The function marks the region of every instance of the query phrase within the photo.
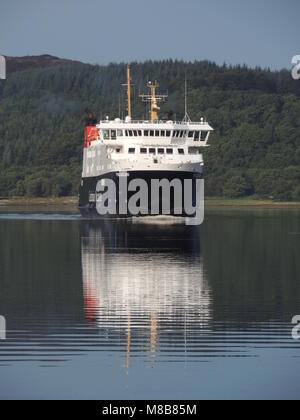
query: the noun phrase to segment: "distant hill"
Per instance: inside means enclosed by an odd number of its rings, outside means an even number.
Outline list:
[[[184,118],[184,78],[187,73],[189,113],[193,120],[198,120],[204,115],[215,129],[210,141],[211,147],[205,150],[206,195],[240,197],[246,196],[271,197],[281,200],[300,200],[300,82],[293,80],[288,70],[274,72],[258,68],[252,69],[242,66],[219,66],[209,61],[189,62],[166,60],[131,64],[133,86],[133,118],[148,118],[148,111],[138,97],[138,93],[144,91],[147,80],[159,80],[161,92],[169,92],[168,101],[162,106],[161,115],[167,113],[177,119]],[[125,115],[125,94],[120,85],[125,82],[126,70],[125,63],[100,66],[45,55],[25,57],[7,57],[7,80],[0,80],[0,196],[18,195],[39,196],[55,196],[76,195],[80,183],[85,110],[90,108],[98,117]]]
[[[45,54],[45,55],[32,56],[14,57],[6,56],[7,70],[8,74],[12,73],[16,71],[20,71],[29,69],[46,67],[63,64],[70,63],[75,63],[76,61],[59,58],[54,56]]]

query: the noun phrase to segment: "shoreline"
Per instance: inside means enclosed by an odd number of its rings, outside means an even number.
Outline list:
[[[76,197],[46,197],[40,198],[20,197],[14,197],[10,198],[0,198],[0,208],[2,207],[14,205],[15,206],[30,206],[34,205],[53,206],[59,205],[66,206],[72,205],[77,206],[78,198]]]
[[[66,212],[79,213],[77,208],[78,198],[76,197],[64,197],[56,198],[52,197],[42,198],[17,197],[15,198],[0,198],[0,212],[6,212],[4,211],[13,212],[39,212],[37,211],[46,212]]]
[[[222,198],[214,198],[208,197],[210,198],[205,199],[205,206],[208,208],[255,208],[260,209],[258,208],[265,209],[300,209],[300,202],[283,202],[263,199],[245,198],[238,199]]]
[[[78,197],[56,197],[36,198],[24,197],[0,198],[0,210],[8,210],[12,208],[26,211],[29,207],[32,211],[33,207],[40,210],[42,209],[52,211],[50,210],[73,211],[78,211],[77,207]],[[208,197],[205,201],[205,208],[241,208],[274,209],[300,209],[300,202],[279,202],[268,200],[247,198],[237,199],[231,199],[214,197]]]

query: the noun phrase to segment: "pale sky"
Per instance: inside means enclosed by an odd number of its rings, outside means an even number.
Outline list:
[[[256,65],[278,69],[283,67],[290,68],[292,56],[300,53],[300,0],[294,0],[128,0],[0,0],[0,54],[11,56],[50,54],[65,58],[69,58],[91,63],[128,62],[136,60],[175,58],[189,60],[200,60],[207,59],[219,63]]]

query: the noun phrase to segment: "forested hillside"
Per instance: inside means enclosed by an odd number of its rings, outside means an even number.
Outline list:
[[[216,196],[240,197],[253,195],[261,197],[271,197],[281,200],[300,200],[300,82],[292,79],[289,71],[273,72],[267,70],[222,66],[207,62],[185,63],[181,61],[166,60],[158,62],[131,63],[133,85],[133,118],[148,118],[146,107],[139,100],[138,93],[145,90],[147,80],[159,80],[161,92],[169,92],[169,100],[162,106],[161,115],[170,111],[175,119],[182,119],[184,112],[184,77],[187,72],[189,113],[194,121],[204,115],[215,130],[210,139],[211,146],[205,150],[206,194]],[[125,80],[126,64],[111,64],[106,66],[90,65],[49,56],[8,59],[7,80],[0,80],[0,196],[49,196],[76,195],[80,180],[85,110],[90,108],[99,118],[108,115],[112,118],[125,113],[124,96],[121,85]]]

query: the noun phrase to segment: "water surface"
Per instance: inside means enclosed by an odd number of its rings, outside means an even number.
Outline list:
[[[84,221],[76,214],[0,213],[0,315],[6,316],[7,338],[0,341],[0,398],[29,398],[158,399],[243,398],[299,398],[300,380],[300,342],[291,338],[291,318],[300,312],[300,212],[293,210],[216,210],[207,212],[205,223],[200,227],[186,226],[180,223],[123,222],[119,221],[99,222]]]

